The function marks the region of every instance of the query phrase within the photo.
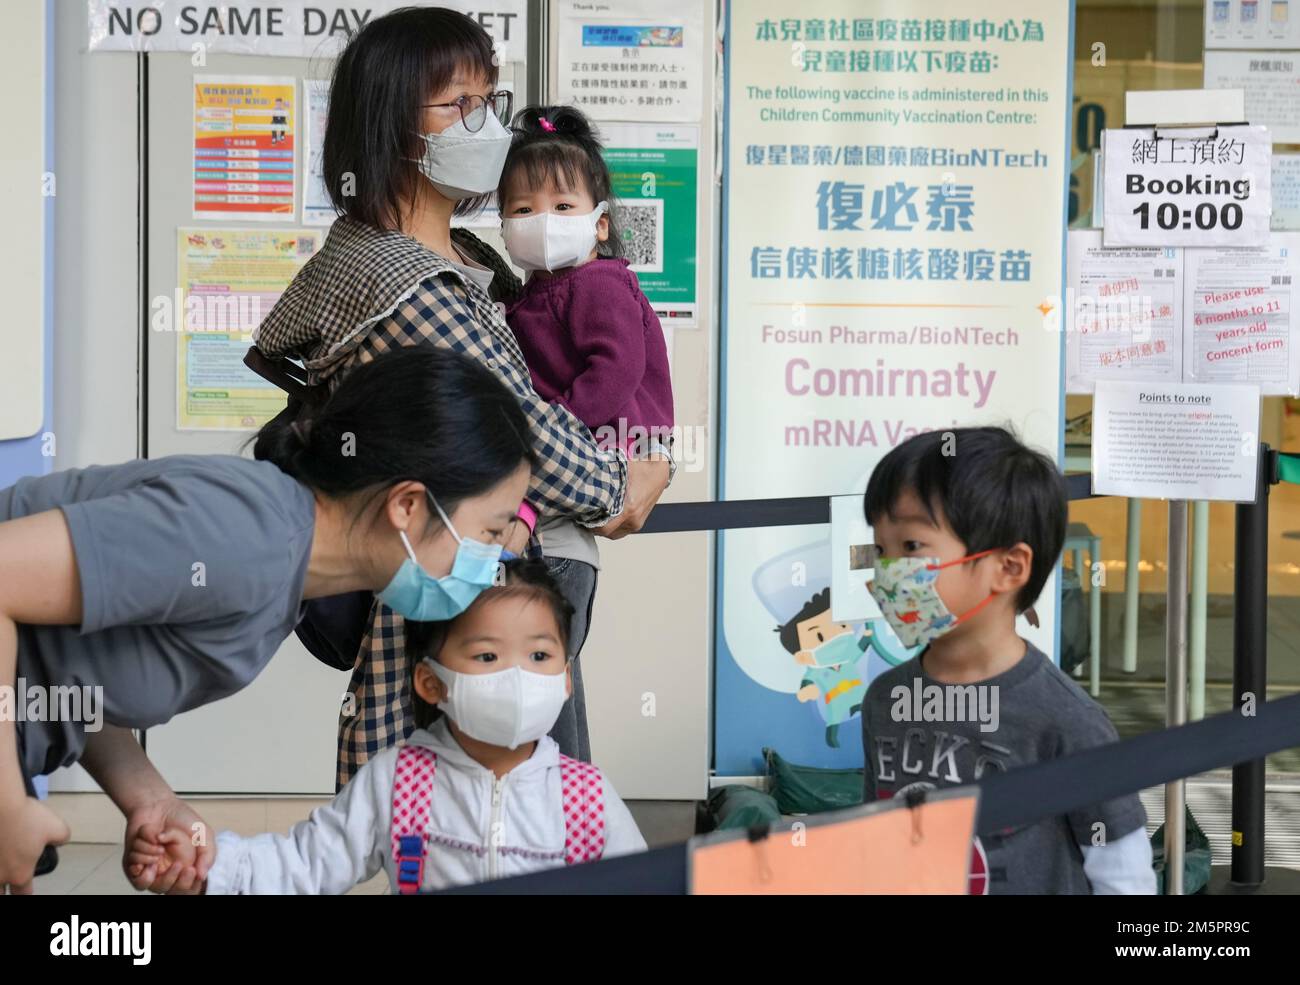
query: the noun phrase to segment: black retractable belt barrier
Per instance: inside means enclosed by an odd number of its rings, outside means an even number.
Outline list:
[[[658,504],[649,515],[639,533],[661,533],[830,523],[830,496],[809,497],[670,503]],[[1090,474],[1071,474],[1065,477],[1068,499],[1075,500],[1093,498]]]
[[[1253,717],[1233,711],[1175,728],[1153,732],[1063,758],[986,776],[978,783],[981,793],[976,828],[978,834],[991,834],[1095,805],[1179,778],[1258,759],[1285,748],[1300,747],[1300,698],[1300,694],[1257,705]],[[548,870],[519,877],[456,888],[442,892],[485,894],[546,893],[686,893],[686,843],[610,860]]]

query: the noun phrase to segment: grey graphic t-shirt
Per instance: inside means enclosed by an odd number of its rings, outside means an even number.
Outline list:
[[[78,760],[89,738],[104,724],[141,729],[167,722],[177,714],[237,692],[256,677],[297,623],[315,527],[315,501],[311,491],[270,463],[223,455],[169,457],[65,471],[24,479],[0,492],[0,522],[59,508],[64,513],[75,554],[83,611],[81,625],[18,625],[17,676],[26,689],[68,688],[87,699],[65,706],[77,714],[39,714],[18,722],[18,738],[25,772],[38,776]]]
[[[862,715],[865,758],[865,801],[884,799],[920,790],[972,784],[991,771],[1003,771],[1065,756],[1118,739],[1105,710],[1031,643],[1024,657],[1007,672],[958,692],[924,674],[921,663],[923,654],[878,676],[868,689]],[[1146,824],[1145,814],[1137,795],[1128,795],[1092,807],[977,839],[972,862],[972,892],[1003,894],[1086,894],[1092,891],[1084,871],[1081,847],[1095,844],[1098,831],[1110,843]]]

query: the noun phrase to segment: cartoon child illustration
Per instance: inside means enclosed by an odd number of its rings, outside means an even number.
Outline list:
[[[870,635],[857,636],[851,623],[835,623],[830,616],[830,590],[824,589],[815,594],[792,619],[776,628],[783,647],[794,656],[795,661],[806,668],[796,696],[800,702],[817,701],[827,724],[825,737],[828,747],[839,748],[839,725],[859,713],[868,682],[858,665],[871,641]]]

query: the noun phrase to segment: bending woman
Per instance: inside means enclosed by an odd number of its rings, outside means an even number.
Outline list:
[[[369,589],[412,617],[446,618],[462,610],[495,577],[496,561],[535,464],[529,427],[515,397],[483,366],[446,350],[424,348],[361,366],[339,386],[308,427],[271,424],[257,438],[257,461],[235,456],[178,456],[66,471],[24,480],[0,492],[0,686],[28,708],[41,701],[48,714],[24,722],[0,713],[0,891],[30,892],[34,865],[46,844],[66,841],[69,830],[53,811],[31,796],[30,779],[79,760],[127,817],[127,844],[142,829],[185,829],[200,821],[170,790],[128,730],[159,725],[181,712],[231,695],[255,679],[297,623],[305,599]],[[146,865],[127,873],[137,888],[171,889],[178,879],[202,878],[204,871],[159,873]]]

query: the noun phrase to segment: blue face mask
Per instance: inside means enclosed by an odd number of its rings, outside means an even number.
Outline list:
[[[441,519],[459,544],[450,574],[441,578],[434,578],[420,566],[404,530],[399,533],[408,555],[387,586],[377,596],[379,600],[402,616],[419,621],[439,621],[452,619],[464,611],[483,590],[494,583],[502,553],[502,545],[490,545],[460,537],[441,508],[430,494],[430,498]]]
[[[823,643],[811,651],[815,662],[813,666],[822,667],[834,666],[856,661],[863,655],[858,638],[851,633],[845,633]]]

